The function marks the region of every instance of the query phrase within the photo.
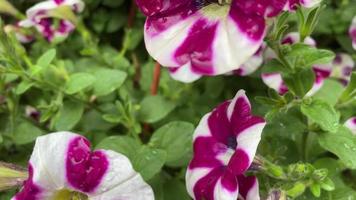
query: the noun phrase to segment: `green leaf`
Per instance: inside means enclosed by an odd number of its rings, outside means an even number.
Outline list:
[[[324,131],[335,132],[338,130],[339,126],[339,113],[337,113],[335,109],[329,104],[324,101],[317,99],[316,99],[309,103],[304,102],[301,107],[301,109],[302,113],[306,116],[313,122],[319,125]]]
[[[310,190],[312,194],[316,197],[320,197],[321,193],[321,188],[319,184],[315,183],[314,183],[310,186]]]
[[[150,179],[156,174],[161,171],[161,169],[163,166],[166,160],[167,154],[164,150],[156,149],[151,148],[146,146],[142,146],[139,150],[132,162],[135,169],[135,170],[139,172],[146,181]]]
[[[95,81],[95,77],[92,75],[88,73],[75,73],[70,76],[70,80],[67,82],[66,87],[66,92],[69,94],[74,94],[79,92],[87,88],[92,85]]]
[[[334,53],[328,50],[318,49],[314,47],[302,43],[298,43],[291,46],[291,50],[286,56],[287,60],[295,61],[295,66],[299,68],[310,67],[313,65],[318,64],[325,64],[329,63],[334,59],[335,55]]]
[[[192,145],[192,137],[194,129],[194,125],[190,123],[176,121],[178,122],[171,122],[158,129],[153,135],[150,141],[149,145],[157,148],[165,150],[167,152],[167,156],[166,161],[171,162],[181,159],[185,154],[189,153]]]
[[[119,88],[124,82],[127,76],[128,75],[124,72],[119,70],[105,69],[101,69],[95,71],[95,77],[96,79],[94,83],[94,94],[97,96],[104,96],[109,94]]]
[[[16,144],[21,145],[27,144],[33,142],[37,137],[42,135],[43,134],[42,130],[38,128],[30,123],[25,121],[24,121],[17,125],[16,126],[14,132],[13,139]]]
[[[65,101],[62,107],[59,112],[54,124],[56,130],[61,131],[68,131],[72,129],[80,120],[83,114],[84,110],[84,105],[78,102],[70,101]]]
[[[121,153],[128,157],[131,160],[133,160],[137,154],[137,152],[140,148],[142,144],[139,143],[134,139],[128,136],[113,136],[103,139],[96,147],[96,149],[100,149],[111,150]]]
[[[145,97],[141,103],[141,108],[139,111],[139,119],[144,122],[153,123],[158,121],[162,119],[166,116],[175,108],[175,104],[167,100],[161,96],[157,95],[158,96],[151,96]]]
[[[287,73],[289,72],[288,68],[283,65],[279,60],[275,59],[270,59],[272,60],[265,61],[267,62],[263,65],[262,70],[263,73],[279,73],[283,72]]]
[[[342,94],[340,98],[341,103],[342,102],[346,102],[352,99],[356,100],[356,72],[353,72],[351,76],[351,79],[348,85]]]
[[[340,127],[336,133],[325,133],[321,135],[320,134],[319,141],[320,145],[327,150],[337,155],[342,162],[347,166],[352,169],[356,169],[356,161],[355,157],[356,151],[356,138],[351,132],[349,129],[343,126],[340,126]]]
[[[344,87],[339,81],[328,79],[329,80],[325,80],[323,85],[321,89],[314,95],[313,96],[314,98],[323,100],[329,104],[331,105],[335,105],[344,89]]]
[[[335,190],[335,185],[333,181],[329,178],[324,178],[326,179],[322,181],[320,186],[321,186],[322,189],[326,191],[331,191]]]
[[[34,84],[35,83],[31,82],[25,80],[21,82],[17,87],[15,91],[16,94],[19,95],[23,94],[24,93],[31,88]]]
[[[283,74],[283,79],[289,90],[290,90],[295,94],[300,97],[304,97],[311,89],[313,86],[315,80],[315,76],[313,70],[310,68],[304,68],[306,69],[302,69],[295,73]]]
[[[53,61],[56,56],[56,49],[51,49],[47,51],[37,60],[36,65],[42,67],[40,68],[45,68],[49,66],[52,61]]]
[[[168,181],[163,185],[164,195],[164,199],[175,200],[189,200],[191,199],[187,193],[186,190],[186,188],[183,182],[177,179],[173,179]]]

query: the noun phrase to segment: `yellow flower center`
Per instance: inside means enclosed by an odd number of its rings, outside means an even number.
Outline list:
[[[211,19],[217,19],[217,20],[226,18],[228,15],[230,7],[230,5],[226,4],[220,4],[212,3],[202,8],[200,11],[203,15]]]
[[[88,196],[82,193],[74,191],[66,190],[68,189],[65,189],[58,191],[54,196],[53,200],[88,200]]]

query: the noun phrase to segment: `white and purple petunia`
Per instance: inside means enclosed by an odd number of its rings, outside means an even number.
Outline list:
[[[313,69],[315,76],[315,81],[313,86],[310,91],[305,95],[310,96],[314,95],[323,85],[324,81],[324,80],[330,77],[332,70],[332,66],[328,65],[316,65],[311,69]],[[288,90],[288,89],[284,82],[282,78],[282,75],[278,73],[263,73],[261,76],[264,83],[269,87],[275,90],[280,94],[284,94],[289,91]],[[283,40],[282,39],[282,44],[294,44],[298,42],[299,42],[300,38],[299,33],[295,32],[294,32],[287,34]],[[310,37],[307,37],[304,41],[305,44],[312,46],[316,46],[316,44],[315,40]],[[271,59],[276,57],[276,55],[269,49],[267,49],[266,54],[268,54],[268,58],[266,59]]]
[[[288,4],[288,0],[273,0],[269,1],[261,0],[158,0],[151,1],[145,0],[136,0],[139,7],[147,17],[144,31],[146,48],[151,56],[159,62],[162,66],[171,68],[171,73],[175,79],[186,82],[191,82],[197,79],[203,75],[209,76],[228,73],[239,68],[260,48],[265,36],[267,27],[265,18],[277,16]]]
[[[331,64],[332,72],[331,76],[338,79],[341,82],[345,85],[347,85],[351,78],[351,75],[355,67],[355,63],[353,59],[349,54],[343,53],[338,53],[335,58]]]
[[[259,189],[256,177],[252,176],[245,176],[245,173],[251,165],[261,138],[262,131],[266,123],[264,119],[251,114],[251,105],[244,91],[240,90],[237,94],[234,99],[225,102],[203,117],[195,131],[194,136],[194,156],[188,167],[186,177],[186,182],[188,193],[196,200],[235,200],[241,197],[245,200],[259,200]]]
[[[355,16],[352,21],[349,31],[349,34],[352,40],[352,44],[354,49],[356,50],[356,16]]]
[[[154,196],[151,188],[133,168],[128,158],[121,154],[112,151],[104,150],[90,151],[90,144],[87,139],[80,135],[68,132],[58,132],[39,137],[36,142],[32,155],[29,162],[29,179],[25,182],[21,191],[12,198],[12,200],[60,200],[73,199],[75,195],[79,195],[85,199],[94,200],[116,200],[120,199],[131,200],[153,200]]]
[[[352,133],[356,136],[356,117],[353,117],[349,119],[345,122],[345,126],[349,129],[350,129]]]
[[[68,20],[56,18],[50,16],[50,12],[56,9],[61,6],[69,6],[73,12],[78,13],[83,11],[84,7],[84,2],[81,0],[48,0],[39,3],[28,9],[26,13],[26,19],[20,22],[20,26],[27,27],[35,27],[48,41],[52,41],[59,40],[66,38],[75,28],[74,24]]]
[[[19,25],[19,23],[17,23],[13,25],[7,25],[4,27],[4,31],[8,34],[9,34],[13,33],[19,42],[20,41],[22,43],[28,43],[34,40],[34,38],[31,33],[27,32],[24,28]]]

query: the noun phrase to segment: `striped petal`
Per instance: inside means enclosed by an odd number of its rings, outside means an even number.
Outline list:
[[[243,175],[242,175],[238,177],[238,181],[240,186],[240,197],[241,197],[245,200],[260,200],[259,191],[259,186],[258,181],[256,177],[252,176],[247,177]]]
[[[83,136],[68,132],[59,132],[39,137],[36,141],[33,153],[29,162],[29,172],[30,176],[23,188],[12,200],[39,200],[58,199],[60,194],[64,191],[74,191],[82,193],[86,195],[91,199],[101,199],[114,200],[120,197],[127,199],[139,199],[145,200],[153,199],[153,194],[151,189],[143,180],[139,174],[134,171],[130,162],[126,157],[120,154],[110,151],[99,150],[90,152],[90,144]]]
[[[223,103],[211,112],[204,116],[195,131],[194,136],[194,156],[188,168],[186,176],[187,189],[190,195],[196,200],[236,200],[238,195],[239,187],[238,176],[243,174],[247,170],[251,164],[255,155],[257,147],[260,141],[262,131],[265,125],[264,119],[251,115],[251,106],[248,99],[243,91],[239,91],[233,100]]]

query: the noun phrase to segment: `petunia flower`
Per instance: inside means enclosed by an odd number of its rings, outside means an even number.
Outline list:
[[[345,85],[347,85],[351,78],[352,71],[353,71],[355,67],[355,63],[352,57],[349,55],[345,53],[338,53],[335,58],[333,62],[331,64],[332,72],[331,76],[338,79],[339,80]]]
[[[20,22],[20,26],[27,27],[34,27],[49,41],[61,40],[65,38],[75,29],[75,25],[70,21],[65,19],[55,18],[51,16],[51,12],[57,9],[61,6],[69,6],[73,12],[78,13],[83,11],[84,7],[84,2],[81,0],[48,0],[39,3],[32,7],[28,9],[26,13],[27,19]]]
[[[330,75],[332,70],[330,65],[316,65],[312,68],[315,74],[315,81],[310,91],[305,95],[310,96],[311,96],[315,94],[323,85],[325,79],[327,79]],[[288,88],[285,84],[280,73],[263,73],[261,76],[264,83],[269,87],[277,91],[278,93],[283,94],[287,92],[288,92]],[[282,44],[294,44],[298,42],[299,42],[300,38],[299,33],[295,32],[294,32],[287,34],[283,40],[282,39]],[[316,46],[316,44],[315,40],[310,37],[307,37],[304,42],[306,44],[312,46]],[[268,49],[266,53],[269,57],[266,59],[271,59],[276,57],[276,56],[272,51],[271,49]]]
[[[34,38],[31,33],[27,32],[23,27],[19,26],[19,24],[17,23],[13,25],[8,25],[4,26],[4,31],[8,34],[9,34],[13,33],[18,41],[22,43],[28,43],[34,40]]]
[[[210,76],[214,75],[223,74],[237,69],[244,63],[258,50],[262,43],[266,32],[266,18],[278,15],[283,10],[287,0],[274,0],[270,1],[254,0],[250,1],[240,0],[157,0],[153,1],[143,0],[136,0],[139,7],[147,17],[144,33],[146,47],[150,55],[159,62],[163,66],[173,68],[175,73],[173,77],[185,82],[190,82],[199,76],[206,75]]]
[[[116,200],[120,199],[131,200],[153,200],[154,196],[151,188],[133,168],[128,158],[121,154],[112,151],[102,150],[91,151],[89,142],[82,136],[68,132],[59,132],[39,137],[36,142],[28,167],[29,177],[25,183],[21,191],[12,198],[12,200],[63,200],[78,199],[101,200]]]
[[[352,23],[349,30],[349,34],[352,40],[352,44],[354,49],[356,50],[356,16],[355,16],[352,21]]]
[[[356,136],[356,117],[353,117],[349,119],[345,122],[345,126],[350,129],[352,133]]]
[[[239,196],[246,200],[259,200],[259,189],[256,177],[252,176],[245,176],[245,173],[249,168],[254,158],[261,136],[262,131],[267,122],[262,118],[251,115],[251,105],[244,91],[240,90],[233,100],[225,102],[203,117],[195,131],[193,139],[194,141],[194,156],[188,167],[186,175],[186,182],[188,193],[196,200],[236,200]]]

